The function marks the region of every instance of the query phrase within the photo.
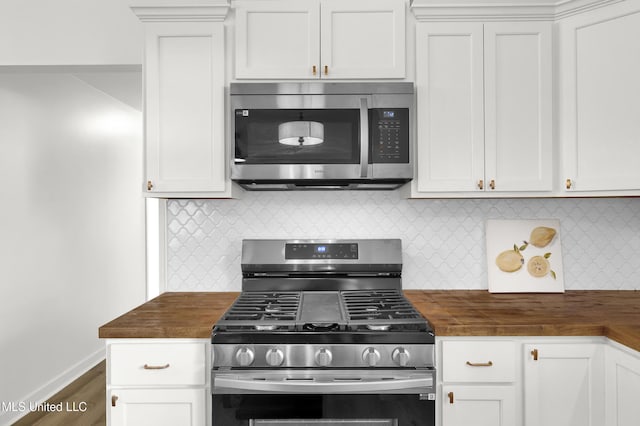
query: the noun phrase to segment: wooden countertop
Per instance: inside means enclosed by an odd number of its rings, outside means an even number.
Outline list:
[[[558,294],[492,294],[485,290],[439,291],[406,290],[405,294],[422,314],[427,318],[434,329],[436,336],[605,336],[634,349],[640,351],[640,291],[568,291]]]
[[[484,290],[405,290],[406,296],[430,322],[437,336],[605,336],[640,352],[640,291],[568,291],[562,294],[492,294]],[[237,292],[171,292],[165,293],[100,327],[99,338],[209,338],[213,325],[237,297]]]
[[[166,292],[115,319],[99,328],[99,338],[207,338],[211,336],[212,327],[238,296],[240,292]]]

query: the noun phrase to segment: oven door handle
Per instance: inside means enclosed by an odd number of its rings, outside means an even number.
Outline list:
[[[216,394],[255,393],[301,393],[308,394],[313,393],[317,394],[350,393],[428,393],[433,392],[433,376],[415,378],[364,380],[350,380],[318,381],[310,379],[293,379],[265,380],[245,379],[234,377],[217,376],[214,380],[212,392]]]

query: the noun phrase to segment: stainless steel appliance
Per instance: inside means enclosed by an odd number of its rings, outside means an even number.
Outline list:
[[[402,294],[401,277],[402,261],[401,240],[244,240],[242,252],[242,293],[214,327],[212,334],[213,365],[212,372],[213,425],[348,425],[431,426],[435,424],[435,392],[434,335],[428,323]]]
[[[412,154],[411,150],[414,96],[413,83],[232,83],[230,87],[231,121],[235,155],[231,167],[231,179],[248,189],[393,189],[411,180],[413,176]]]

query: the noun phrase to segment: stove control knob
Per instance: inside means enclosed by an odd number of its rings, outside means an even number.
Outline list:
[[[266,352],[265,358],[266,362],[269,366],[275,367],[279,366],[283,363],[284,359],[284,354],[282,350],[276,348],[272,348]]]
[[[317,364],[322,367],[326,367],[330,365],[332,360],[332,354],[330,350],[326,348],[321,348],[316,352],[315,357],[315,359]]]
[[[239,366],[243,367],[248,366],[252,364],[254,360],[254,354],[253,350],[247,347],[242,347],[238,349],[235,355],[235,358]]]
[[[392,357],[393,361],[397,363],[398,365],[403,367],[408,365],[408,363],[410,359],[410,355],[408,351],[404,348],[402,347],[397,347],[392,353]]]
[[[380,359],[381,358],[380,354],[376,349],[372,347],[367,347],[364,351],[362,355],[363,361],[370,367],[371,367],[375,366]]]

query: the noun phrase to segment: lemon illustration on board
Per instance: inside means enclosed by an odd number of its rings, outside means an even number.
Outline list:
[[[552,241],[556,234],[556,229],[547,227],[541,226],[533,229],[530,235],[529,243],[536,247],[541,248],[546,246]]]
[[[527,272],[534,277],[538,278],[543,277],[549,274],[556,280],[556,273],[551,269],[550,264],[548,260],[552,253],[547,253],[543,256],[533,256],[527,263]]]
[[[523,266],[524,262],[524,258],[515,245],[513,250],[508,250],[504,251],[497,256],[496,260],[496,264],[501,271],[508,272],[514,272],[518,270]]]

